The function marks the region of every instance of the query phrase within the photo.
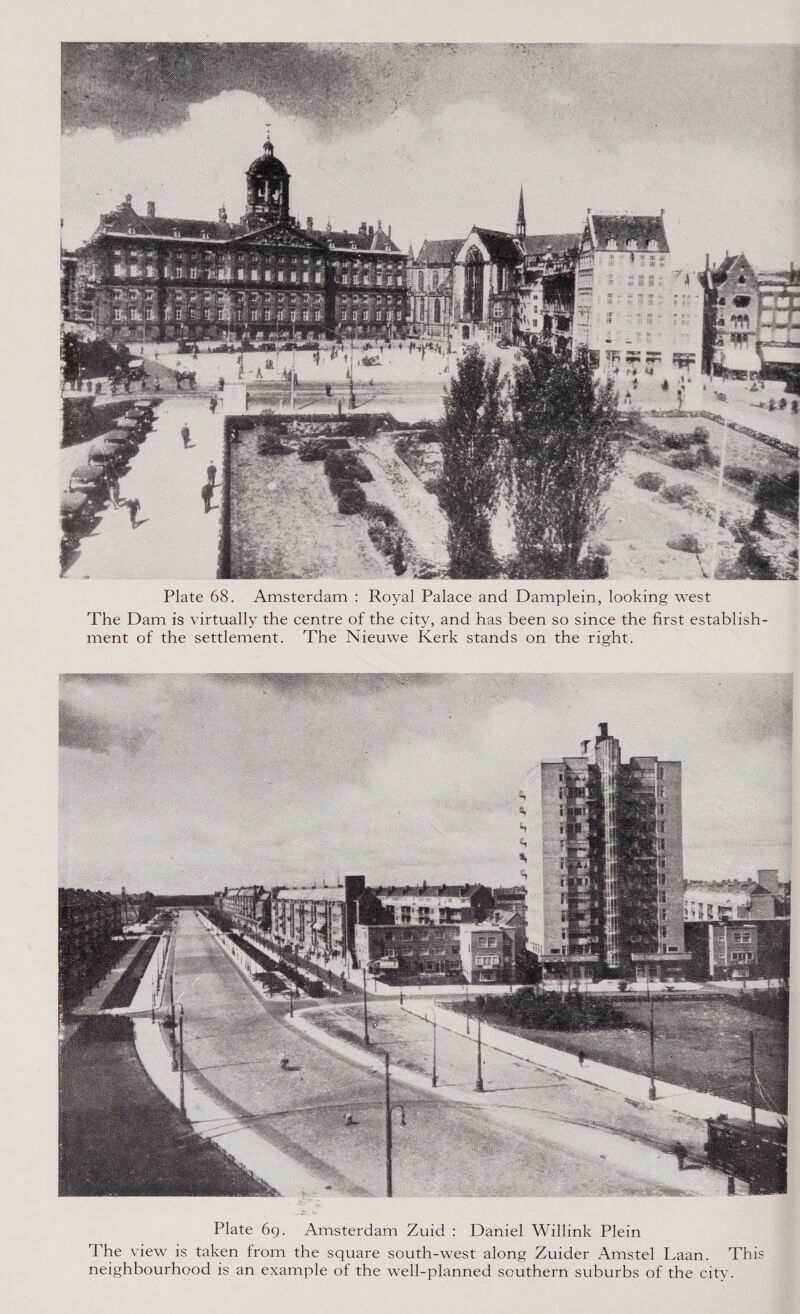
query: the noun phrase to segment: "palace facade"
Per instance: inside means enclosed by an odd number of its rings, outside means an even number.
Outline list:
[[[68,283],[73,304],[65,308],[65,318],[90,324],[97,336],[130,343],[182,339],[317,339],[337,337],[390,338],[405,326],[406,260],[378,219],[376,227],[362,222],[355,232],[316,229],[310,216],[302,226],[290,213],[290,175],[269,140],[246,172],[246,209],[238,223],[231,223],[223,206],[216,221],[157,217],[154,202],[148,202],[144,216],[134,210],[130,194],[115,210],[101,216],[99,226],[86,244],[75,253],[75,271]]]

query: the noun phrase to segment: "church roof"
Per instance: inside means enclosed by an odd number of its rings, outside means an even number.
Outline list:
[[[580,245],[582,235],[578,233],[562,233],[558,234],[530,235],[521,239],[526,255],[546,255],[549,251],[556,255],[561,255],[577,249]]]
[[[437,239],[431,240],[425,239],[416,259],[416,263],[420,264],[439,265],[451,263],[463,243],[463,237],[454,239]]]
[[[474,227],[472,231],[479,236],[490,256],[494,260],[518,262],[521,254],[519,240],[511,234],[495,230],[489,230],[484,228]]]

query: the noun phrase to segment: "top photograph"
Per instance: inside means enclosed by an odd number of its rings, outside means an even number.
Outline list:
[[[796,100],[799,52],[789,46],[69,43],[62,46],[60,572],[67,579],[797,579],[798,569],[798,446],[800,438],[800,293]]]

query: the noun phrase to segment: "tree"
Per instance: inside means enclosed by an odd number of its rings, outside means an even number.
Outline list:
[[[517,551],[516,574],[523,578],[580,578],[599,574],[597,563],[582,556],[590,537],[600,522],[602,501],[620,459],[621,445],[615,429],[616,401],[613,383],[596,384],[586,355],[574,360],[557,356],[546,346],[530,350],[514,370],[506,470],[515,526]]]
[[[444,398],[444,417],[440,428],[443,460],[439,499],[449,523],[448,538],[451,578],[488,578],[497,572],[491,541],[491,520],[499,492],[500,448],[503,419],[502,390],[499,359],[489,363],[479,348],[472,346],[461,357]]]

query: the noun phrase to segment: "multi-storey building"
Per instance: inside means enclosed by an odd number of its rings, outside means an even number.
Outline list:
[[[793,381],[796,389],[800,374],[800,272],[791,263],[787,271],[758,273],[759,296],[758,349],[763,365],[763,372],[766,377]]]
[[[460,955],[463,975],[468,983],[484,984],[511,983],[516,979],[516,942],[513,929],[493,922],[462,924],[460,928]]]
[[[425,924],[398,925],[381,922],[373,925],[359,923],[355,929],[356,964],[360,968],[370,968],[376,972],[395,974],[401,980],[435,977],[444,980],[462,979],[460,923],[431,925]]]
[[[154,202],[148,202],[144,216],[134,210],[130,194],[115,210],[103,215],[91,239],[76,254],[75,278],[68,269],[63,286],[76,305],[66,307],[69,319],[84,315],[88,304],[97,336],[129,342],[235,337],[239,339],[318,338],[326,336],[389,337],[405,325],[406,258],[391,240],[391,231],[362,222],[355,232],[316,229],[310,217],[302,227],[289,211],[289,173],[268,139],[261,154],[246,171],[246,210],[238,223],[231,223],[223,206],[215,221],[157,217]]]
[[[732,256],[727,253],[724,260],[714,268],[710,267],[707,256],[704,275],[705,305],[704,369],[724,377],[748,377],[761,371],[761,361],[757,349],[759,322],[759,285],[755,271],[743,253]]]
[[[271,900],[270,892],[261,885],[255,884],[244,886],[224,889],[216,895],[214,901],[218,911],[230,918],[232,922],[240,928],[254,931],[268,929],[270,922]]]
[[[788,981],[790,961],[790,919],[785,917],[763,919],[755,918],[706,922],[688,922],[686,928],[686,946],[691,955],[691,977],[700,980],[744,980],[753,979]]]
[[[674,270],[672,277],[672,363],[674,367],[690,372],[702,369],[702,362],[705,304],[705,294],[702,276],[688,268]]]
[[[59,888],[59,983],[62,994],[68,994],[78,988],[84,980],[91,980],[97,966],[102,963],[114,937],[122,934],[122,902],[120,897],[104,892],[67,888]]]
[[[607,723],[601,723],[595,741],[584,740],[580,756],[540,762],[528,775],[520,797],[520,855],[527,891],[528,949],[538,957],[546,975],[569,975],[579,979],[615,976],[660,979],[678,979],[684,971],[681,765],[651,757],[635,757],[622,762],[619,741],[608,733]]]
[[[366,889],[363,875],[346,875],[341,884],[333,886],[318,885],[304,888],[287,887],[274,890],[272,897],[272,937],[283,947],[294,947],[317,957],[345,959],[352,962],[355,946],[355,928],[358,922],[366,924],[381,920],[381,907],[374,891]]]
[[[586,349],[594,366],[606,370],[628,366],[657,368],[672,364],[672,285],[670,252],[662,214],[651,216],[595,213],[589,210],[580,246],[575,284],[573,342],[575,350]]]
[[[788,911],[788,888],[779,884],[777,869],[760,869],[756,880],[734,880],[712,881],[693,880],[685,882],[684,903],[684,917],[686,922],[705,921],[727,921],[749,919],[764,920],[785,915]]]
[[[480,884],[456,885],[430,885],[425,882],[421,885],[400,887],[376,887],[373,891],[387,915],[384,920],[403,925],[426,924],[435,925],[481,921],[485,919],[493,908],[493,896],[488,888]]]

